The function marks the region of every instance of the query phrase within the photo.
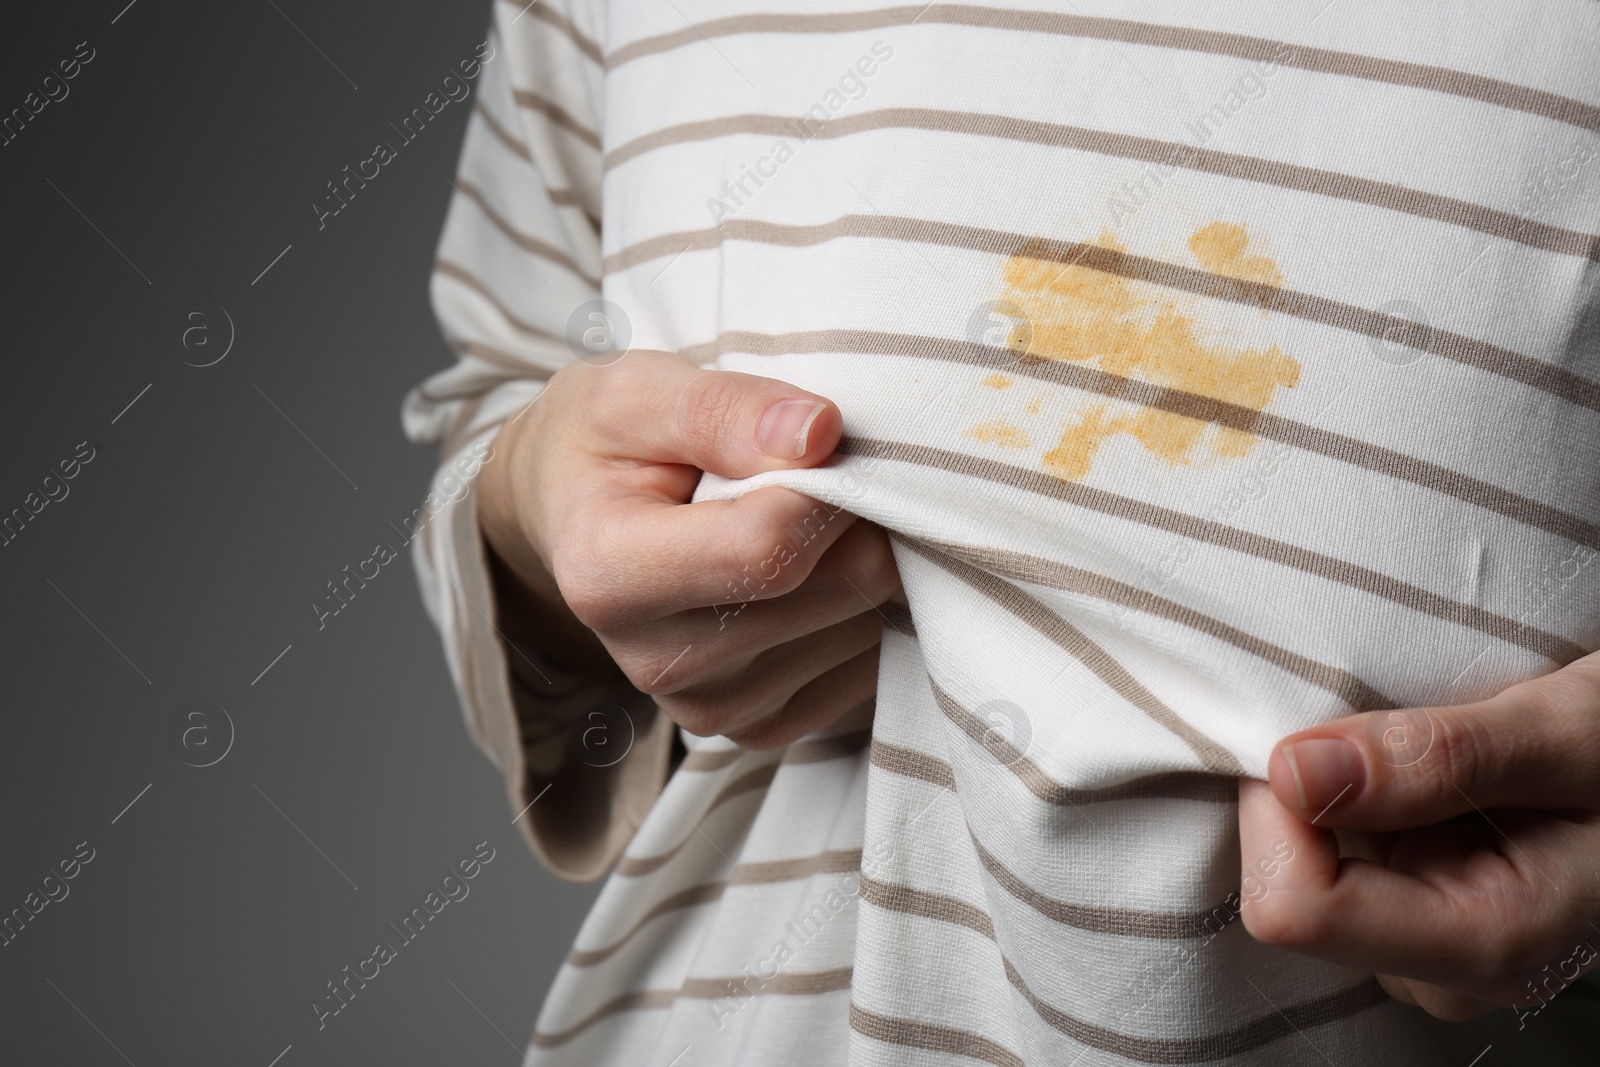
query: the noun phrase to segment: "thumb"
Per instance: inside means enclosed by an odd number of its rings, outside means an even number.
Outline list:
[[[616,457],[655,463],[687,465],[725,477],[740,478],[767,471],[815,466],[832,453],[842,434],[842,418],[837,406],[823,397],[774,379],[728,371],[703,369],[681,357],[665,352],[635,351],[617,364],[588,371],[597,388],[595,418],[589,423],[598,437],[598,447]]]
[[[1373,712],[1353,716],[1289,736],[1278,744],[1268,762],[1269,781],[1278,801],[1305,820],[1322,827],[1386,831],[1429,825],[1472,811],[1495,808],[1600,809],[1600,653],[1545,676],[1513,687],[1488,700],[1466,705]]]

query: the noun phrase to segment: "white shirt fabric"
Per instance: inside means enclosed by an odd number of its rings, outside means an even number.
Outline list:
[[[877,704],[777,754],[699,738],[653,804],[637,801],[664,766],[666,730],[651,727],[607,834],[623,853],[541,1013],[529,1060],[539,1064],[1408,1064],[1445,1062],[1419,1012],[1390,1003],[1369,975],[1260,946],[1242,930],[1235,778],[1258,776],[1280,736],[1358,710],[1460,703],[1556,668],[1600,644],[1600,7],[1591,0],[1184,4],[1169,0],[880,7],[803,2],[773,13],[738,3],[496,4],[498,60],[485,65],[433,287],[439,317],[461,360],[407,398],[407,430],[457,456],[484,443],[578,348],[567,341],[596,298],[632,344],[792,382],[837,401],[846,420],[840,455],[821,469],[701,484],[701,499],[783,483],[889,528],[911,609],[887,614]],[[526,804],[529,769],[469,501],[435,486],[440,508],[417,559],[473,729]]]

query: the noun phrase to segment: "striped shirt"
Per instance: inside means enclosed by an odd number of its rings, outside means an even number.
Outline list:
[[[602,324],[621,342],[793,382],[839,403],[847,437],[826,467],[700,485],[701,499],[785,484],[891,530],[910,610],[887,612],[877,702],[778,753],[745,752],[724,739],[683,738],[690,753],[667,779],[672,728],[646,704],[628,704],[631,749],[578,801],[550,796],[523,821],[541,858],[569,878],[612,873],[543,1007],[529,1053],[533,1064],[1412,1064],[1441,1062],[1420,1012],[1390,1004],[1370,975],[1258,945],[1236,919],[1292,854],[1265,858],[1255,884],[1241,883],[1235,778],[1259,776],[1278,737],[1354,711],[1463,702],[1554,669],[1600,646],[1600,10],[1593,0],[1184,4],[1171,0],[1053,0],[893,7],[801,0],[776,13],[732,0],[500,3],[493,14],[500,61],[485,64],[431,292],[457,361],[407,398],[407,431],[455,457],[483,445]],[[519,811],[575,757],[562,724],[616,694],[501,646],[470,496],[442,502],[418,548],[419,571],[474,733],[504,772]]]

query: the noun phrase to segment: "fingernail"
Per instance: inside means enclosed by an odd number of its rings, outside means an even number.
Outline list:
[[[774,405],[765,412],[759,427],[759,440],[764,450],[773,457],[787,460],[798,459],[807,452],[809,432],[815,420],[825,409],[825,404],[804,400],[787,400]]]
[[[1341,738],[1314,738],[1293,743],[1284,748],[1284,755],[1294,779],[1300,804],[1303,809],[1319,814],[1337,802],[1347,802],[1360,794],[1366,779],[1365,761],[1355,745]]]

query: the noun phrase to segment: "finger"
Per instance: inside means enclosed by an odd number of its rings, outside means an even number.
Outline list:
[[[768,485],[731,501],[705,501],[687,505],[622,501],[564,517],[565,528],[550,550],[550,567],[568,605],[585,625],[603,634],[691,608],[740,604],[782,596],[800,587],[822,556],[856,520],[853,514],[782,487]]]
[[[767,750],[780,747],[829,726],[848,712],[859,708],[876,694],[880,650],[872,648],[825,672],[799,689],[776,714],[728,736],[744,748]]]
[[[1414,1007],[1418,1005],[1406,979],[1389,975],[1379,974],[1375,976],[1381,987],[1394,999],[1400,1002]]]
[[[1459,932],[1439,934],[1414,921],[1420,913],[1417,900],[1420,883],[1359,859],[1340,859],[1336,835],[1296,817],[1279,803],[1266,783],[1253,780],[1240,781],[1241,917],[1249,934],[1258,941],[1340,963],[1395,974],[1411,974],[1417,955],[1449,943],[1460,944]],[[1375,885],[1395,892],[1361,904],[1365,911],[1356,915],[1353,904]]]
[[[668,353],[640,351],[609,367],[587,369],[584,380],[594,413],[591,422],[599,449],[615,457],[658,463],[685,464],[729,478],[742,478],[766,471],[812,466],[830,455],[842,434],[842,419],[837,406],[825,398],[775,379],[728,371],[702,369],[686,359]]]
[[[1382,831],[1428,825],[1474,810],[1508,807],[1583,809],[1600,807],[1600,657],[1597,653],[1544,677],[1514,686],[1494,698],[1469,705],[1376,712],[1353,716],[1293,735],[1281,741],[1269,760],[1269,778],[1280,801],[1303,817],[1330,826]]]
[[[1340,857],[1356,857],[1383,865],[1388,865],[1388,859],[1397,835],[1393,833],[1369,833],[1364,831],[1344,830],[1336,830],[1335,834],[1338,841]]]
[[[653,689],[658,703],[672,720],[699,737],[717,734],[733,735],[767,718],[784,706],[802,687],[832,669],[881,643],[882,623],[875,612],[866,612],[842,623],[756,655],[710,679],[683,686],[675,684],[671,674]]]
[[[861,522],[853,524],[826,553],[796,590],[774,599],[693,608],[640,626],[637,641],[618,634],[609,635],[613,658],[627,671],[640,659],[647,669],[664,652],[672,657],[684,652],[672,675],[681,682],[691,682],[737,661],[878,608],[901,589],[887,535],[881,528]]]
[[[1396,911],[1394,898],[1374,900],[1374,912],[1354,916],[1340,911],[1349,907],[1359,870],[1390,873],[1359,859],[1340,860],[1338,840],[1333,832],[1309,824],[1281,806],[1266,783],[1244,778],[1238,786],[1238,839],[1240,843],[1240,915],[1250,936],[1260,942],[1352,966],[1392,973],[1411,973],[1410,968],[1393,963],[1409,963],[1416,939],[1402,909]],[[1405,947],[1397,953],[1394,944],[1380,944],[1405,937]]]
[[[1569,902],[1578,895],[1569,889],[1573,872],[1555,863],[1557,854],[1590,855],[1600,840],[1584,827],[1564,826],[1548,845],[1529,841],[1531,856],[1518,860],[1516,846],[1499,855],[1491,846],[1491,829],[1450,823],[1407,832],[1395,845],[1392,869],[1353,857],[1339,858],[1334,834],[1306,822],[1280,804],[1265,782],[1245,781],[1240,792],[1240,834],[1244,876],[1241,914],[1247,930],[1257,941],[1338,963],[1455,988],[1487,990],[1556,949],[1567,929],[1582,926],[1582,917],[1551,906],[1552,900]],[[1558,883],[1550,885],[1530,863],[1538,862]]]
[[[1239,788],[1239,828],[1241,855],[1241,913],[1247,929],[1260,940],[1258,919],[1264,914],[1264,902],[1273,901],[1275,914],[1286,905],[1288,899],[1314,899],[1332,885],[1338,873],[1339,845],[1334,832],[1313,826],[1294,816],[1279,803],[1267,783],[1242,778]]]
[[[1434,1017],[1447,1022],[1460,1022],[1475,1018],[1503,1008],[1504,1004],[1484,1000],[1459,993],[1435,984],[1411,979],[1399,979],[1407,988],[1413,999],[1407,1002],[1422,1008]]]

